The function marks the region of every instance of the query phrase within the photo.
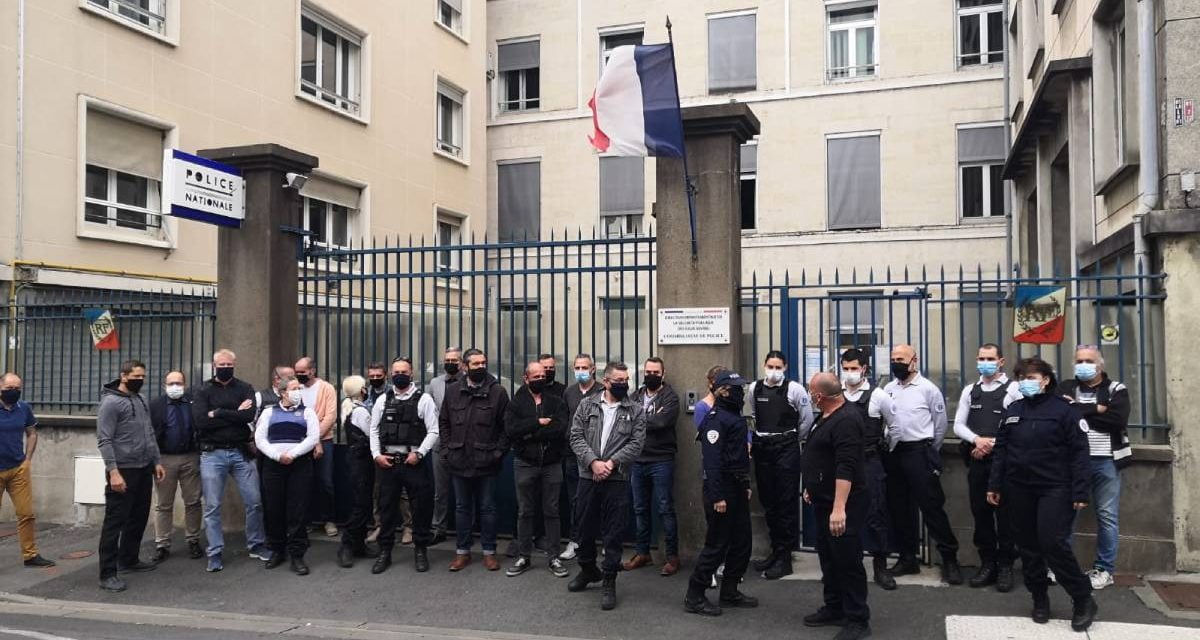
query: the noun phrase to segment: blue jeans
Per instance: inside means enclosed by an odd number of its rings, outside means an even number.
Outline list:
[[[334,439],[320,441],[323,448],[323,456],[317,460],[314,456],[314,481],[312,485],[312,494],[309,514],[314,522],[321,524],[335,521],[334,496]]]
[[[651,499],[662,524],[666,556],[678,556],[678,531],[676,515],[673,502],[673,483],[674,461],[663,461],[661,462],[634,462],[631,471],[631,481],[633,504],[636,521],[635,553],[643,555],[649,555],[652,536],[652,524]]]
[[[456,501],[456,549],[459,554],[468,554],[473,546],[473,528],[475,511],[478,504],[481,545],[485,554],[494,554],[497,546],[497,517],[495,488],[495,476],[467,477],[453,475],[452,479]]]
[[[1097,556],[1093,567],[1113,574],[1118,551],[1119,529],[1120,476],[1111,457],[1091,457],[1092,475],[1091,479],[1093,506],[1097,519]]]
[[[221,516],[221,505],[227,476],[233,476],[245,507],[245,526],[247,547],[252,550],[265,543],[265,537],[259,479],[255,465],[236,449],[218,449],[213,451],[202,452],[200,465],[202,489],[204,500],[204,520],[206,537],[208,542],[207,555],[211,557],[222,553],[224,544]]]

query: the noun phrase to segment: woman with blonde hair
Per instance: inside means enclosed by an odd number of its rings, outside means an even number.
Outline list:
[[[368,528],[373,519],[373,505],[375,477],[375,466],[370,451],[369,438],[370,414],[365,405],[368,389],[366,380],[357,374],[344,378],[341,385],[344,398],[341,405],[340,415],[350,454],[351,478],[354,495],[351,516],[342,530],[341,542],[337,556],[339,567],[352,568],[355,557],[364,558],[369,555],[365,540]]]

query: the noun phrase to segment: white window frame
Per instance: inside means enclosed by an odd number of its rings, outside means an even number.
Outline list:
[[[148,10],[138,6],[138,0],[107,0],[108,7],[100,6],[92,0],[78,0],[79,8],[93,14],[105,18],[174,47],[179,45],[179,28],[180,0],[150,0],[151,6]],[[123,10],[147,17],[152,25],[148,25],[120,11]]]
[[[991,162],[972,161],[968,162],[961,162],[956,158],[957,209],[959,221],[969,223],[981,223],[1004,217],[1005,213],[1003,202],[1000,211],[992,211],[991,204],[992,186],[990,173],[993,166],[1003,166],[1004,160],[998,160]],[[978,167],[982,169],[982,205],[983,215],[978,217],[964,215],[963,201],[964,188],[963,169]],[[957,156],[958,145],[957,136],[959,132],[966,130],[991,128],[1007,126],[1007,122],[1001,121],[959,124],[956,128],[955,152]],[[1002,177],[999,186],[1002,191],[1006,188]]]
[[[507,95],[507,87],[506,72],[496,72],[496,113],[501,114],[509,114],[536,111],[540,111],[542,98],[541,75],[540,61],[538,68],[539,80],[538,105],[533,107],[527,106],[531,99],[527,97],[527,89],[526,85],[527,77],[526,72],[530,69],[523,69],[517,70],[520,84],[519,94],[520,98],[515,102],[518,106],[514,108],[509,106],[512,102],[505,99]],[[496,42],[496,63],[498,69],[499,63],[499,46],[532,42],[540,42],[540,35],[528,37],[510,39]]]
[[[860,80],[880,77],[880,58],[879,1],[873,0],[838,1],[827,0],[825,4],[825,52],[826,58],[825,73],[827,82],[838,82]],[[873,61],[870,73],[861,70],[858,64],[856,42],[857,30],[868,28],[873,29]],[[864,7],[874,7],[874,16],[869,20],[833,24],[830,20],[830,12]],[[846,67],[835,70],[832,66],[833,33],[847,31],[847,50],[850,64]],[[835,76],[835,71],[845,69],[845,76]]]
[[[159,118],[85,95],[78,97],[76,172],[76,237],[133,244],[173,250],[178,246],[178,220],[162,211],[163,196],[160,179],[159,184],[161,225],[153,231],[125,228],[85,221],[85,205],[88,200],[86,188],[87,146],[87,115],[89,110],[97,111],[163,132],[163,150],[177,148],[179,144],[178,129],[174,124]],[[122,204],[122,208],[137,209]]]
[[[162,182],[140,176],[132,176],[146,180],[146,208],[119,202],[116,198],[118,187],[118,176],[124,172],[99,165],[86,164],[85,168],[94,166],[106,173],[106,189],[107,199],[94,198],[84,195],[85,224],[97,224],[116,229],[127,229],[152,234],[157,233],[164,223],[165,213],[162,206]],[[144,229],[133,229],[118,224],[116,210],[125,210],[146,215],[147,222]],[[87,204],[106,207],[106,223],[87,219]],[[153,226],[148,223],[152,217],[156,217],[157,225]]]
[[[311,197],[301,196],[301,227],[307,231],[311,231],[312,203],[316,201],[326,204],[324,228],[329,237],[328,241],[321,241],[312,236],[307,236],[309,245],[329,249],[342,249],[349,248],[354,239],[358,210]],[[331,222],[334,215],[331,207],[341,207],[347,210],[345,231],[346,243],[342,244],[334,242]]]
[[[611,55],[612,50],[605,45],[605,39],[612,36],[630,35],[636,33],[641,33],[643,44],[645,40],[645,23],[638,23],[604,28],[598,30],[598,42],[599,72],[601,75]]]
[[[367,34],[349,26],[343,21],[316,5],[306,1],[300,3],[296,25],[296,63],[295,67],[296,97],[328,109],[333,112],[364,123],[369,121],[366,106],[369,102],[369,79],[368,38]],[[347,80],[346,95],[325,91],[318,83],[303,79],[303,22],[307,18],[318,25],[316,37],[316,59],[314,63],[319,74],[323,61],[323,31],[332,32],[337,38],[336,55],[340,58],[335,64],[335,85],[339,87]],[[357,47],[357,68],[351,65],[350,80],[343,77],[341,58],[343,54],[343,41]]]
[[[442,21],[442,8],[445,3],[444,0],[434,0],[434,23],[439,27],[455,37],[465,43],[469,43],[469,39],[466,36],[468,24],[466,14],[468,13],[470,0],[463,0],[463,11],[459,12],[448,5],[446,5],[454,14],[449,25]]]
[[[435,130],[433,152],[438,155],[465,164],[469,164],[468,153],[468,91],[437,74],[435,88],[434,126]],[[458,116],[453,124],[452,134],[458,139],[447,141],[441,139],[443,119],[441,103],[443,97],[449,98],[458,105],[457,112]]]
[[[458,246],[464,244],[466,220],[466,216],[442,207],[436,207],[434,246]],[[444,253],[438,252],[435,256],[435,270],[439,272],[452,272],[461,271],[462,267],[461,260],[461,251],[448,251]],[[451,227],[451,245],[442,245],[441,231],[443,226]],[[449,262],[442,261],[444,257],[449,257]]]
[[[707,40],[711,21],[720,19],[744,16],[755,16],[755,86],[749,87],[717,90],[716,95],[757,91],[761,85],[760,68],[761,60],[757,50],[759,33],[758,28],[759,24],[757,20],[758,9],[747,9],[743,10],[727,11],[717,13],[707,14],[704,28],[706,41],[704,45],[706,58],[704,71],[707,95],[715,95],[709,85],[710,81],[707,57],[709,44]]]
[[[1006,35],[1002,32],[1002,40],[999,44],[999,49],[992,52],[987,25],[991,13],[1003,15],[1003,3],[999,2],[995,4],[967,8],[961,7],[961,0],[956,0],[957,7],[955,23],[955,45],[957,53],[956,64],[960,68],[976,67],[1002,63],[1004,59]],[[966,54],[961,50],[962,44],[962,17],[972,16],[977,20],[980,36],[980,51],[976,54]],[[963,59],[969,56],[979,56],[979,63],[964,64]]]

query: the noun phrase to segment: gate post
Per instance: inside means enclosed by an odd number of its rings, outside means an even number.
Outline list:
[[[297,358],[299,317],[298,296],[298,249],[301,236],[284,229],[300,227],[298,190],[285,187],[285,174],[290,172],[306,175],[319,164],[316,157],[275,144],[258,144],[246,146],[201,150],[198,155],[239,168],[246,181],[246,217],[240,228],[221,227],[218,231],[218,290],[215,347],[234,350],[239,356],[238,377],[259,388],[269,385],[269,369],[276,364],[293,362]]]
[[[694,391],[698,400],[706,394],[705,374],[710,367],[718,364],[736,369],[741,366],[741,327],[739,305],[741,278],[740,179],[740,145],[759,132],[759,121],[748,106],[738,103],[683,108],[683,123],[689,166],[697,191],[695,196],[697,256],[692,256],[689,210],[682,174],[682,158],[657,158],[656,169],[657,264],[656,273],[657,307],[720,307],[729,309],[730,343],[718,345],[664,345],[658,350],[666,365],[667,377],[681,394],[681,400],[687,403],[687,392]],[[692,557],[702,548],[706,524],[701,492],[701,465],[692,413],[683,411],[675,428],[680,449],[676,459],[675,488],[681,552]],[[753,372],[742,371],[743,376],[753,377]]]

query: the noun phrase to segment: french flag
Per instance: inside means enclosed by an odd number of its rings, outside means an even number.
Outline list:
[[[683,133],[672,46],[668,44],[624,46],[614,48],[589,103],[593,114],[594,134],[588,139],[599,152],[619,156],[683,156]]]

